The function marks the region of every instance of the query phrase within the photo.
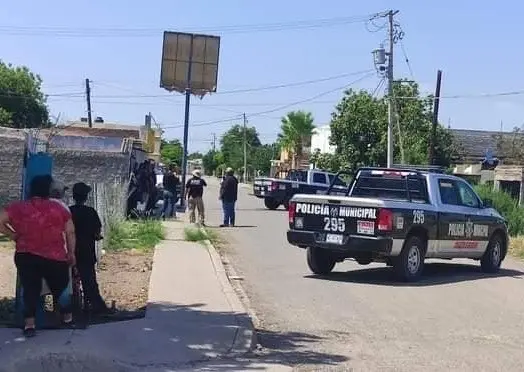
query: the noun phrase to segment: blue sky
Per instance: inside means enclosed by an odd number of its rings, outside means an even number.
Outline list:
[[[524,95],[476,97],[470,95],[524,90],[523,53],[517,31],[524,5],[514,1],[487,2],[483,5],[471,0],[430,2],[426,1],[269,0],[261,1],[222,0],[180,1],[154,0],[147,2],[131,0],[82,0],[73,1],[58,0],[40,1],[19,0],[2,4],[0,15],[0,57],[7,62],[26,65],[43,78],[45,93],[64,95],[48,97],[51,113],[66,121],[86,115],[85,100],[81,95],[85,77],[92,80],[93,114],[111,122],[142,124],[146,113],[151,111],[157,122],[166,128],[166,137],[182,138],[183,95],[166,93],[159,86],[160,65],[163,30],[192,31],[236,25],[247,25],[341,17],[358,17],[392,8],[401,10],[397,17],[405,33],[403,42],[413,73],[412,77],[400,46],[396,47],[395,78],[414,78],[425,92],[433,91],[437,69],[443,69],[442,96],[467,95],[471,97],[442,99],[440,121],[455,128],[499,130],[502,122],[505,130],[523,124]],[[386,37],[385,30],[374,33],[367,31],[364,22],[329,27],[257,32],[246,26],[243,33],[215,32],[222,37],[218,87],[218,92],[316,79],[371,69],[373,65],[371,53]],[[333,107],[340,98],[343,90],[334,90],[357,79],[360,75],[302,86],[249,93],[207,96],[202,101],[195,99],[191,110],[190,151],[209,149],[213,133],[219,136],[232,124],[241,123],[239,114],[246,111],[250,125],[256,126],[263,142],[273,141],[280,126],[279,117],[291,109],[310,110],[314,115],[317,125],[328,124]],[[316,100],[264,115],[249,116],[254,113],[271,110],[295,101],[304,100],[330,90],[335,91]],[[355,88],[374,89],[380,79],[376,75],[355,84]],[[121,37],[125,32],[106,29],[134,29],[134,37]],[[230,118],[230,121],[207,125],[195,124]],[[89,31],[97,28],[96,36],[88,37]],[[57,32],[57,28],[70,30]]]

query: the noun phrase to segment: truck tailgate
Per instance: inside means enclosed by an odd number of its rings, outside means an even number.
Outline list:
[[[357,235],[370,237],[377,236],[379,231],[380,217],[380,212],[383,202],[376,199],[343,197],[331,195],[330,196],[314,195],[297,195],[291,200],[289,212],[289,219],[290,229],[299,230],[318,233],[316,238],[327,243],[338,244],[342,244],[346,240],[344,237],[350,235]]]

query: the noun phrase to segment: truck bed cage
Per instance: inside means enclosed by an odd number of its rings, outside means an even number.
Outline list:
[[[384,167],[359,167],[354,174],[355,175],[362,171],[400,172],[408,172],[412,175],[407,175],[404,180],[405,188],[406,200],[411,202],[413,199],[413,192],[416,190],[410,190],[409,180],[420,179],[425,183],[424,173],[435,173],[442,174],[446,171],[443,167],[433,166],[402,166],[388,168]],[[352,173],[347,170],[340,170],[336,175],[330,186],[326,192],[327,196],[331,194],[336,179],[342,174],[350,175]],[[345,196],[347,196],[354,186],[356,181],[354,176],[351,182],[346,189]],[[395,189],[367,187],[368,190],[400,191]],[[424,200],[428,200],[427,190],[424,187],[424,190],[420,190],[423,195],[419,195]]]

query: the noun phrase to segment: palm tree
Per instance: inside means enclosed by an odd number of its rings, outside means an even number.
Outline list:
[[[286,116],[281,119],[281,132],[278,136],[278,141],[282,149],[284,149],[292,154],[292,162],[291,167],[296,169],[296,159],[302,157],[304,147],[309,146],[311,139],[312,132],[315,127],[313,123],[314,121],[312,114],[310,112],[300,111],[291,111]]]

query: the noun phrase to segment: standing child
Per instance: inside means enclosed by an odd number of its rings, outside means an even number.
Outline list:
[[[100,293],[96,275],[95,265],[97,261],[96,252],[96,241],[101,239],[101,221],[95,209],[85,205],[89,194],[91,191],[91,187],[81,181],[73,186],[73,197],[75,204],[70,207],[76,235],[76,266],[80,275],[85,296],[87,301],[90,305],[93,313],[107,313],[109,310]]]

